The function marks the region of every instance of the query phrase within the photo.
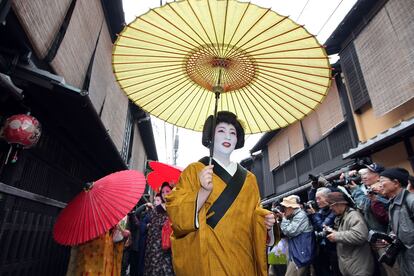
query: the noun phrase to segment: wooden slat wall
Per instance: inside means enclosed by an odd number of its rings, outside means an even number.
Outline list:
[[[277,137],[274,137],[268,144],[269,163],[269,167],[270,171],[271,171],[279,166],[280,164],[278,143],[276,143],[276,141]]]
[[[316,112],[312,112],[309,114],[302,120],[304,132],[307,140],[310,145],[314,144],[321,139],[322,135],[322,133],[320,125],[318,116]]]
[[[127,114],[128,100],[127,96],[114,86],[118,85],[114,81],[107,91],[107,93],[104,106],[102,110],[101,119],[102,121],[109,131],[109,134],[114,142],[118,150],[121,151],[123,143],[125,128],[126,118]]]
[[[414,97],[414,1],[410,0],[390,0],[378,13],[354,41],[359,60],[375,115],[379,117],[389,112],[408,101]]]
[[[268,145],[269,161],[269,167],[271,171],[287,161],[293,156],[304,149],[304,145],[302,132],[299,121],[281,131],[270,141]]]
[[[338,91],[335,81],[333,81],[330,89],[326,97],[323,102],[319,105],[315,111],[311,113],[302,120],[305,135],[310,145],[312,145],[319,141],[321,138],[335,127],[344,121],[344,115],[342,109]]]
[[[278,149],[279,156],[279,160],[280,164],[282,164],[287,161],[290,157],[289,138],[287,129],[285,129],[280,132],[279,133],[279,137],[276,141]]]
[[[96,179],[101,173],[84,159],[71,142],[70,138],[64,135],[58,136],[49,129],[50,123],[40,114],[35,114],[43,123],[43,133],[37,146],[31,149],[20,152],[18,162],[10,167],[10,178],[5,174],[1,175],[3,181],[12,187],[38,195],[37,200],[32,200],[16,193],[12,194],[3,194],[0,203],[0,275],[65,275],[69,252],[67,247],[60,246],[53,241],[52,232],[54,221],[62,208],[43,200],[41,196],[64,202],[71,200],[82,188],[82,183],[87,180]]]
[[[109,133],[119,151],[121,151],[124,137],[128,106],[128,100],[124,92],[120,89],[112,71],[112,44],[106,23],[104,23],[102,29],[92,70],[91,81],[89,89],[90,97],[97,111],[101,113],[101,117],[102,121],[109,131]]]
[[[36,54],[41,60],[45,57],[55,36],[59,30],[71,1],[72,0],[58,0],[60,1],[52,0],[14,0],[12,3],[12,7],[16,14],[34,48]]]
[[[321,140],[321,138],[344,120],[341,104],[337,88],[334,81],[327,96],[320,106],[318,106],[316,110],[305,117],[302,121],[305,136],[311,146]],[[271,171],[287,161],[296,154],[305,149],[302,130],[299,121],[279,132],[268,144],[269,154],[269,166]]]
[[[358,57],[356,52],[354,43],[350,42],[340,53],[341,58],[340,60],[342,71],[344,75],[345,79],[345,83],[348,95],[354,112],[358,112],[365,106],[370,102],[370,100],[361,68]]]
[[[101,26],[102,28],[93,66],[89,91],[91,100],[97,112],[101,114],[101,118],[117,148],[121,151],[123,143],[128,103],[127,97],[120,89],[113,75],[111,62],[112,52],[112,44],[100,0],[77,0],[75,7],[66,32],[54,59],[50,63],[57,74],[65,78],[66,83],[79,88],[83,87],[85,77]],[[14,1],[13,6],[33,43],[40,58],[44,57],[62,22],[71,1],[67,0],[63,1],[23,1]]]
[[[304,145],[303,136],[300,124],[300,122],[297,122],[292,125],[288,127],[287,131],[288,131],[289,146],[290,152],[290,157],[293,156],[304,149]]]
[[[338,90],[334,79],[332,85],[326,97],[321,105],[317,108],[316,112],[318,116],[319,122],[321,129],[321,134],[324,135],[326,134],[336,126],[340,124],[340,123],[344,121],[344,117],[339,96]]]
[[[269,160],[269,166],[270,170],[272,170],[276,168],[288,160],[290,157],[289,139],[287,127],[278,133],[268,144]]]
[[[112,86],[110,83],[115,81],[115,78],[113,76],[111,59],[112,57],[112,44],[107,27],[106,21],[103,24],[101,33],[97,47],[93,65],[92,70],[90,83],[88,91],[89,91],[89,96],[95,108],[99,113],[104,103],[107,92]]]
[[[69,251],[64,246],[59,246],[53,242],[52,235],[52,228],[56,217],[28,211],[12,210],[7,208],[2,211],[2,222],[0,225],[0,248],[1,252],[0,263],[0,275],[5,275],[8,271],[9,275],[64,275]]]
[[[137,126],[135,124],[134,129],[133,139],[132,143],[133,143],[131,158],[130,163],[130,169],[134,169],[140,171],[145,172],[145,163],[147,159],[146,152],[145,154],[143,143]]]
[[[80,88],[82,88],[89,62],[93,52],[99,32],[102,21],[104,18],[101,2],[97,0],[78,0],[75,7],[67,30],[64,38],[57,52],[56,57],[52,60],[51,64],[57,74],[63,76],[68,84]]]

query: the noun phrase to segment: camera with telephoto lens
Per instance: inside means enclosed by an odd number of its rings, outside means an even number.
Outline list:
[[[311,182],[311,184],[314,188],[315,187],[317,186],[319,177],[315,175],[311,174],[310,175],[309,173],[308,178]]]
[[[403,243],[397,238],[396,238],[386,250],[379,258],[378,261],[382,263],[384,263],[392,267],[394,264],[398,255],[401,251],[405,249],[405,247]]]
[[[366,166],[372,164],[372,160],[370,158],[366,157],[365,158],[357,159],[353,165],[342,168],[341,171],[344,172],[344,178],[342,179],[336,179],[331,181],[331,185],[335,187],[340,186],[344,186],[353,182],[358,185],[362,185],[362,180],[360,175],[359,174],[353,175],[349,175],[349,172],[353,170],[357,171],[363,168],[366,168]]]
[[[361,185],[362,184],[361,180],[362,180],[361,176],[359,174],[355,175],[346,177],[345,178],[347,182],[347,184],[351,184],[349,183],[353,182],[357,185]]]
[[[318,208],[318,207],[317,203],[313,200],[311,200],[303,204],[305,210],[311,209],[311,208],[315,210],[319,209]]]
[[[373,243],[380,239],[384,240],[388,243],[390,244],[385,251],[379,258],[378,260],[380,263],[384,263],[390,266],[393,266],[399,253],[403,250],[405,249],[405,247],[403,243],[396,237],[392,237],[384,233],[371,230],[369,231],[368,242]]]
[[[345,177],[342,179],[336,179],[332,181],[332,185],[335,186],[344,186],[352,183],[353,182],[358,185],[360,185],[362,184],[361,180],[362,180],[360,175],[358,174],[350,176],[348,171],[344,173]]]
[[[312,181],[313,182],[317,182],[319,177],[313,174],[308,174],[308,179]]]

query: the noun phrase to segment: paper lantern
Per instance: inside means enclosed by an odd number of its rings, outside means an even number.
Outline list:
[[[35,145],[39,141],[41,134],[41,126],[38,120],[34,117],[29,115],[23,114],[18,114],[7,118],[2,130],[2,136],[9,144],[13,144],[20,145],[24,148],[29,148]]]

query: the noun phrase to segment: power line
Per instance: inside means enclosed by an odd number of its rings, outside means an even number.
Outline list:
[[[310,1],[311,0],[307,0],[307,1],[301,11],[299,15],[296,20],[297,23],[298,21],[302,15],[305,9]]]
[[[337,10],[343,1],[344,0],[341,0],[338,4],[334,10],[327,19],[320,29],[317,33],[317,37],[329,21],[333,15]]]

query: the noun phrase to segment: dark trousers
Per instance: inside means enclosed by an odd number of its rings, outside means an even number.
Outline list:
[[[139,276],[139,255],[138,251],[131,250],[129,254],[130,275],[131,276]],[[141,274],[142,276],[142,273]]]
[[[124,248],[122,260],[121,267],[121,276],[125,276],[128,268],[129,263],[130,249],[128,248]]]
[[[269,270],[269,275],[278,276],[284,276],[286,274],[287,266],[288,265],[284,264],[282,265],[270,265]]]
[[[329,250],[324,246],[319,246],[318,251],[318,253],[314,260],[313,265],[317,276],[340,276],[341,274],[339,270],[337,253],[333,250]]]

